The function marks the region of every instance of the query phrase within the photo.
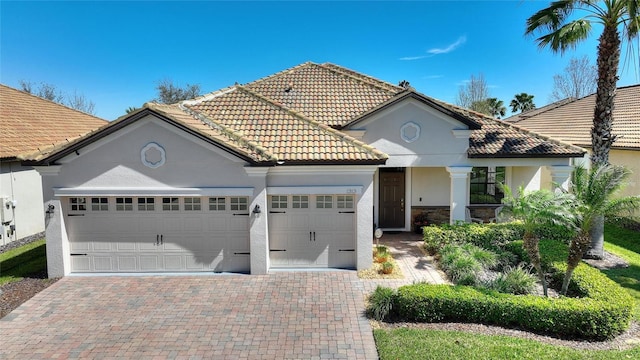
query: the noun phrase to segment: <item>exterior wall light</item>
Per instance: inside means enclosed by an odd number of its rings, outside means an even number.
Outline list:
[[[261,213],[261,209],[259,205],[257,204],[256,204],[252,212],[255,214],[259,214]]]

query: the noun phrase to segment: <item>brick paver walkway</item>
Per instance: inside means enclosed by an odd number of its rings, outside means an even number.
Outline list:
[[[378,359],[370,326],[362,313],[364,306],[361,282],[354,272],[285,272],[262,276],[153,276],[131,277],[66,277],[44,290],[0,321],[0,359],[70,358],[182,359]]]

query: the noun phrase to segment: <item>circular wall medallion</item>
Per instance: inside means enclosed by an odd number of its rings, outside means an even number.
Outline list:
[[[166,158],[166,154],[164,148],[155,142],[151,142],[144,146],[141,151],[141,160],[144,165],[151,168],[157,168],[165,164]]]
[[[405,142],[410,143],[411,143],[417,140],[420,136],[420,131],[421,129],[419,125],[413,122],[408,122],[401,127],[400,132],[401,137]]]

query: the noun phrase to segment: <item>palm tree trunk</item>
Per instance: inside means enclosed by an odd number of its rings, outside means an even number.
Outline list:
[[[566,295],[568,288],[570,280],[575,269],[577,267],[590,244],[591,240],[590,234],[588,232],[580,231],[572,240],[569,248],[569,252],[567,260],[567,268],[563,282],[561,292],[561,294]]]
[[[603,165],[609,163],[609,151],[616,138],[612,131],[614,100],[616,92],[618,78],[617,73],[619,65],[620,49],[620,37],[616,25],[606,25],[599,39],[597,65],[598,63],[598,76],[596,102],[594,113],[592,133],[592,151],[591,160],[594,165]]]
[[[599,260],[604,258],[604,215],[599,215],[595,216],[592,222],[592,226],[590,232],[590,247],[588,251],[584,254],[584,257],[590,259],[597,259]]]
[[[523,236],[523,243],[532,264],[536,270],[541,283],[543,287],[543,292],[545,297],[549,296],[548,295],[546,280],[545,275],[542,270],[541,265],[541,260],[539,250],[539,239],[531,233],[527,232]]]

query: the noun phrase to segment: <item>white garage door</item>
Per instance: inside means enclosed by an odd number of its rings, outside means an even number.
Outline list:
[[[66,223],[70,246],[72,272],[182,272],[213,271],[246,272],[250,271],[249,242],[249,214],[247,197],[72,197],[64,199]]]
[[[294,268],[298,267],[317,268],[355,268],[355,204],[353,195],[274,195],[269,197],[269,245],[271,266],[275,268],[282,267]]]

